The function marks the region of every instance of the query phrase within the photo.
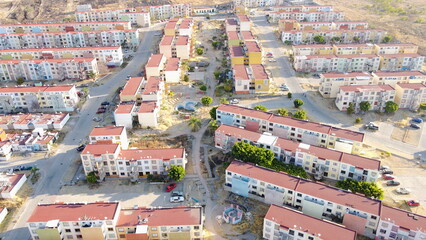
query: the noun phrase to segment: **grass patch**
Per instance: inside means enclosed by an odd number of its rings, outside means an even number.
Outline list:
[[[33,174],[31,176],[30,180],[33,185],[37,183],[40,178],[40,172],[36,171],[38,172],[36,172]]]

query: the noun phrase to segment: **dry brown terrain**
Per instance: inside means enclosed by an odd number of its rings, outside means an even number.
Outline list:
[[[420,53],[424,55],[426,54],[426,0],[359,0],[355,1],[343,0],[318,0],[318,4],[327,4],[334,5],[336,10],[344,11],[347,19],[354,21],[368,21],[370,28],[382,29],[387,30],[389,34],[399,41],[413,43],[420,45]]]

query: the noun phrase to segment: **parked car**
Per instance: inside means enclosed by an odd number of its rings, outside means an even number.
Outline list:
[[[34,166],[29,166],[19,165],[21,166],[17,166],[13,168],[13,170],[14,172],[21,171],[31,170],[33,167]]]
[[[231,99],[230,102],[230,104],[238,104],[239,102],[239,100],[237,99]]]
[[[415,206],[420,206],[420,203],[418,201],[414,200],[409,200],[408,202],[407,200],[407,205],[412,207]]]
[[[87,145],[83,144],[77,147],[77,151],[81,152],[82,151],[83,151],[86,146]]]
[[[389,180],[393,180],[396,178],[392,175],[388,174],[384,174],[382,177],[384,178],[382,179]]]
[[[397,193],[402,195],[406,195],[410,194],[411,190],[406,188],[400,188],[396,189],[396,191]]]
[[[389,169],[385,169],[387,170],[383,170],[382,173],[383,174],[393,174],[393,171]]]
[[[173,183],[169,184],[166,188],[166,192],[170,192],[174,189],[176,188],[177,184],[176,183]]]
[[[285,84],[281,84],[280,86],[280,90],[283,91],[288,91],[289,89],[287,85]]]
[[[107,101],[101,103],[102,106],[107,106],[111,104]]]
[[[93,121],[98,122],[102,121],[100,120],[102,119],[98,117],[94,117],[93,120]]]
[[[175,203],[179,202],[183,202],[184,201],[184,197],[182,196],[173,196],[171,197],[170,198],[170,202]]]
[[[106,108],[105,107],[101,107],[99,108],[98,109],[96,113],[98,114],[107,112],[106,111]]]
[[[416,129],[420,129],[420,126],[416,124],[412,123],[411,125],[410,123],[410,127]]]
[[[172,191],[172,196],[183,196],[183,192],[182,191],[178,191],[174,190],[176,191]]]
[[[379,130],[379,127],[375,124],[372,122],[370,122],[364,125],[365,130],[366,129],[375,130]]]
[[[320,75],[316,73],[312,75],[314,76],[312,77],[316,78],[320,78]]]
[[[390,167],[386,165],[382,165],[380,168],[380,170],[389,170],[390,168]]]
[[[394,180],[391,180],[387,182],[386,185],[389,186],[399,186],[400,184],[401,183]]]
[[[277,62],[277,60],[275,59],[269,59],[268,62]]]
[[[422,123],[423,121],[423,119],[419,118],[412,118],[412,121],[416,123]]]
[[[129,80],[131,76],[129,75],[127,75],[126,79]]]

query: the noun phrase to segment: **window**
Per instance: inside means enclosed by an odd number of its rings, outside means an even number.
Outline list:
[[[112,228],[108,228],[108,231],[114,231],[114,229]]]
[[[157,237],[159,235],[157,234],[152,234],[152,237]]]
[[[151,230],[153,231],[157,231],[157,227],[152,227]]]
[[[75,232],[80,232],[80,229],[76,228],[78,229],[75,229]]]
[[[294,235],[294,230],[289,230],[289,235]]]
[[[194,226],[194,230],[199,230],[199,226]]]
[[[298,236],[303,237],[304,235],[304,234],[299,232],[298,235]]]
[[[69,232],[68,233],[72,231],[69,229],[65,229],[65,232]]]

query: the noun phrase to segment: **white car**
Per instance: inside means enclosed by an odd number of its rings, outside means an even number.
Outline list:
[[[184,197],[182,196],[174,196],[170,197],[170,202],[173,203],[183,202],[184,201]]]
[[[270,59],[267,61],[272,62],[277,62],[277,60],[275,59]]]
[[[280,90],[283,91],[287,91],[290,89],[286,86],[288,85],[282,84],[280,86]]]
[[[237,99],[231,99],[230,102],[230,104],[238,104],[239,102],[239,100]]]
[[[410,194],[411,190],[407,188],[400,188],[396,189],[396,191],[397,193],[402,195],[406,195]]]

